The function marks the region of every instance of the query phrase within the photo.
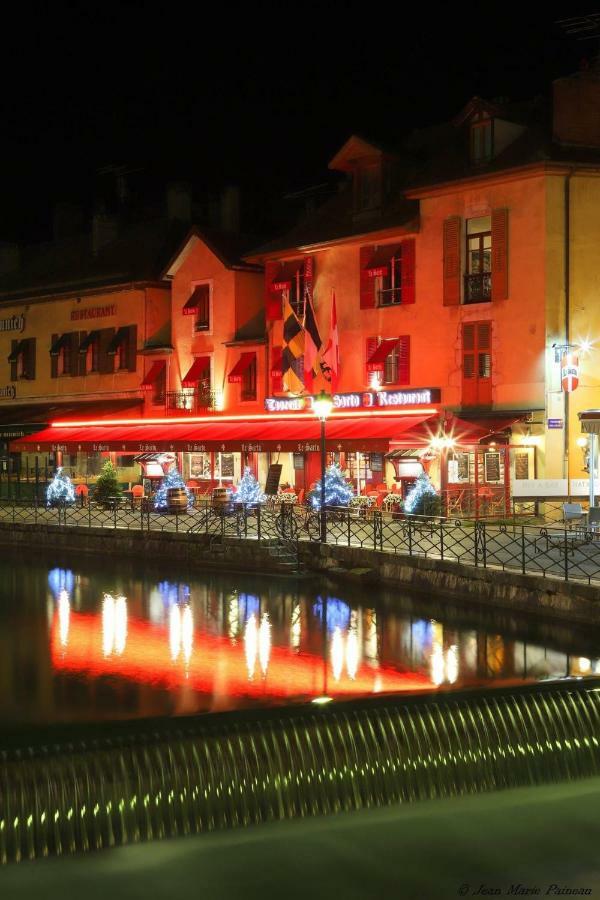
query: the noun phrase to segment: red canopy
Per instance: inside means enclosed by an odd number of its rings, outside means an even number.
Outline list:
[[[256,352],[244,352],[234,367],[229,374],[228,379],[229,383],[237,383],[241,382],[244,373],[256,359]]]
[[[210,357],[206,356],[197,357],[186,375],[182,380],[182,387],[195,387],[205,371],[210,368]]]
[[[367,372],[383,372],[385,361],[389,355],[398,344],[399,338],[383,339],[367,361]]]
[[[164,371],[167,363],[164,360],[160,361],[155,361],[146,375],[140,386],[144,390],[151,390],[153,386],[163,371]]]
[[[237,452],[241,451],[258,452],[270,450],[290,452],[319,451],[320,423],[314,416],[299,415],[290,418],[263,417],[252,420],[226,420],[215,417],[212,421],[193,422],[177,420],[142,424],[139,419],[130,423],[108,425],[96,423],[62,427],[55,425],[29,436],[14,441],[10,447],[15,451],[41,452],[42,448],[70,452],[86,451],[147,452],[170,451],[198,452],[205,451]],[[326,442],[329,450],[372,452],[387,452],[391,440],[409,440],[414,434],[415,446],[424,446],[423,436],[419,432],[419,427],[431,415],[336,417],[335,413],[327,423]]]

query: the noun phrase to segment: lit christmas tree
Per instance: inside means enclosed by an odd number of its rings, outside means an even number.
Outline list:
[[[250,468],[246,466],[244,473],[237,490],[233,498],[235,503],[254,504],[258,504],[263,503],[266,499],[257,480],[252,473]]]
[[[57,506],[75,502],[75,493],[70,477],[63,472],[62,467],[58,467],[52,482],[48,485],[46,497],[47,503],[47,507]]]
[[[187,488],[183,479],[175,465],[165,476],[161,482],[154,499],[154,506],[155,510],[163,512],[168,509],[168,490],[174,488],[180,488],[185,491],[187,498],[187,506],[189,510],[193,505],[193,493]]]
[[[437,515],[440,509],[440,498],[427,474],[424,471],[417,479],[415,483],[407,495],[404,502],[404,513],[410,515],[422,515],[426,516]]]
[[[96,482],[93,496],[95,501],[99,503],[108,503],[110,499],[121,497],[122,490],[118,481],[117,470],[108,458],[104,464]]]
[[[347,506],[354,495],[353,490],[344,477],[340,467],[336,464],[332,464],[326,469],[325,476],[325,507],[340,506]],[[309,495],[309,499],[312,507],[316,510],[320,510],[321,500],[321,481],[319,481]]]

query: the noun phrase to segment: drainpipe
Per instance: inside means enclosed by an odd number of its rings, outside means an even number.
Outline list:
[[[570,208],[571,204],[570,191],[573,169],[565,176],[564,191],[564,284],[565,306],[564,328],[565,332],[565,345],[570,345]],[[569,434],[570,412],[570,392],[564,391],[564,433],[563,438],[564,460],[564,468],[567,481],[567,490],[568,500],[571,500],[569,461]]]

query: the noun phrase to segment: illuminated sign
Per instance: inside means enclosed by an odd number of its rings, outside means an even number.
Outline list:
[[[573,353],[567,353],[563,355],[561,362],[561,382],[563,391],[569,393],[573,391],[577,388],[579,381],[579,365],[578,356]]]
[[[0,320],[0,332],[22,332],[25,327],[25,316],[21,314],[19,315],[14,315]]]
[[[332,398],[334,409],[355,409],[394,408],[410,406],[427,405],[440,401],[441,393],[439,388],[421,388],[413,390],[377,391],[367,391],[352,393],[342,393],[334,394]],[[311,408],[313,398],[309,396],[292,398],[280,397],[266,397],[265,402],[265,407],[268,412],[280,412],[299,411]]]

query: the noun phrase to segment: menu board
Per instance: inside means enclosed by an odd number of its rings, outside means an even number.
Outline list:
[[[529,479],[529,453],[516,453],[515,458],[515,480],[525,480]]]
[[[484,457],[485,473],[485,481],[490,482],[500,482],[500,454],[496,452],[487,452]]]
[[[293,453],[293,466],[294,470],[300,470],[304,469],[304,453]]]
[[[469,453],[459,453],[456,458],[457,460],[457,480],[460,482],[469,481]]]
[[[370,467],[373,472],[379,472],[383,471],[383,454],[377,453],[370,453]]]
[[[282,468],[282,464],[272,464],[269,466],[264,493],[268,496],[273,496],[277,494],[281,475]]]
[[[221,478],[233,478],[234,474],[234,458],[232,453],[220,453],[220,460],[221,464],[220,473]]]

